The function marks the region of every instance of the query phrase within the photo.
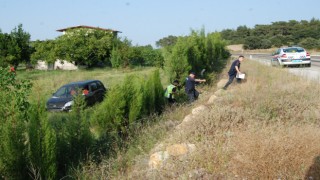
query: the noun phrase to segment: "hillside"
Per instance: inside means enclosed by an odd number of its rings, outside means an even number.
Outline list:
[[[320,34],[318,30],[320,26],[320,20],[313,18],[309,21],[304,20],[298,21],[294,20],[273,22],[270,24],[256,24],[253,28],[249,28],[246,26],[238,26],[237,29],[226,29],[221,31],[222,38],[229,41],[232,44],[244,44],[244,49],[267,49],[273,47],[277,47],[287,45],[297,45],[302,46],[309,50],[312,49],[320,49],[320,40],[319,42]]]
[[[233,179],[237,178],[244,179],[302,179],[311,177],[315,179],[320,178],[320,167],[319,160],[320,138],[319,123],[320,115],[319,110],[320,106],[319,85],[291,75],[284,69],[280,69],[263,66],[253,61],[247,60],[242,64],[242,70],[247,73],[248,80],[240,85],[231,86],[227,91],[219,90],[226,80],[224,76],[217,86],[207,89],[200,100],[191,107],[178,107],[169,114],[165,115],[161,123],[152,128],[165,129],[160,135],[151,130],[141,132],[140,143],[133,143],[132,149],[141,149],[138,154],[130,159],[127,153],[134,153],[129,149],[126,153],[120,154],[120,158],[102,163],[97,167],[88,166],[82,170],[82,175],[94,174],[96,178],[107,177],[117,179]],[[146,147],[145,143],[149,143],[150,151]],[[118,169],[110,164],[117,164]],[[152,139],[153,135],[159,139]],[[110,171],[111,166],[114,170]]]

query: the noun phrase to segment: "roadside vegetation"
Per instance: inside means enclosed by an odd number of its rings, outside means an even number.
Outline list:
[[[177,38],[179,42],[192,42],[192,46],[182,43],[155,50],[151,47],[145,47],[131,46],[129,41],[116,39],[96,33],[92,33],[84,38],[81,31],[73,36],[61,37],[53,41],[39,42],[32,42],[30,59],[23,59],[8,46],[1,46],[5,50],[0,59],[2,63],[1,74],[2,91],[0,92],[1,116],[0,121],[2,125],[0,129],[0,173],[2,179],[51,179],[75,177],[79,173],[78,169],[85,168],[87,163],[91,163],[97,166],[111,158],[118,158],[121,153],[130,151],[130,143],[146,128],[155,122],[160,120],[167,108],[163,95],[165,86],[173,79],[179,78],[182,82],[190,69],[199,73],[206,68],[203,78],[209,78],[214,81],[225,65],[227,58],[231,55],[225,48],[226,43],[222,39],[218,33],[209,35],[202,31],[193,31],[189,36]],[[85,108],[83,97],[80,95],[76,97],[71,113],[49,113],[45,111],[45,102],[57,88],[66,83],[90,79],[99,79],[110,89],[103,102],[93,107]],[[43,57],[49,63],[55,59],[61,57],[89,68],[72,71],[44,71],[20,69],[15,73],[9,71],[6,65],[32,64],[33,60]],[[180,57],[183,57],[184,68],[180,69]],[[12,41],[16,41],[12,35],[4,33],[4,37],[10,37]],[[93,68],[102,62],[106,67],[102,68]],[[76,46],[70,42],[76,42],[78,48],[69,48]],[[175,49],[181,49],[179,57]],[[22,26],[18,26],[19,31],[23,32]],[[110,40],[111,45],[104,42]],[[86,50],[94,52],[87,54]],[[183,94],[183,87],[179,93]],[[184,100],[183,95],[179,102]],[[107,46],[99,46],[100,43]],[[119,163],[119,168],[123,167]],[[208,67],[201,64],[205,63]],[[85,44],[89,42],[93,44]]]
[[[310,179],[320,179],[319,153],[320,145],[319,121],[320,117],[319,111],[320,103],[319,91],[320,85],[293,75],[283,69],[267,67],[253,61],[246,61],[242,66],[242,71],[247,72],[248,78],[244,84],[231,86],[227,91],[221,92],[214,104],[209,106],[209,110],[203,113],[189,123],[185,128],[178,130],[174,127],[190,112],[192,107],[179,107],[165,115],[161,123],[156,123],[141,133],[139,137],[129,147],[130,151],[124,152],[111,160],[104,161],[98,166],[87,164],[78,177],[88,177],[93,174],[95,179],[106,177],[113,179],[186,179],[190,178],[219,179]],[[178,143],[190,143],[195,144],[196,150],[185,157],[174,157],[166,161],[160,169],[153,170],[147,165],[151,154],[160,142],[163,147]],[[159,137],[157,144],[152,147],[154,143],[154,136]],[[215,86],[208,90],[213,93],[217,90]],[[209,97],[204,95],[205,99]]]

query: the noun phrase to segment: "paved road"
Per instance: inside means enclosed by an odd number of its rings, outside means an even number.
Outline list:
[[[306,78],[310,80],[316,81],[316,82],[320,83],[320,56],[311,56],[312,62],[312,66],[310,67],[302,67],[296,68],[298,67],[287,67],[288,71],[299,76],[305,77]],[[271,55],[269,54],[247,54],[243,55],[248,59],[251,59],[256,60],[266,65],[270,66]],[[233,56],[239,56],[239,54],[233,54]]]

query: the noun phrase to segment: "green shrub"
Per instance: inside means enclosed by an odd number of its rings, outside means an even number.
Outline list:
[[[88,155],[93,144],[93,137],[90,129],[89,116],[88,111],[84,109],[85,105],[84,97],[81,94],[75,97],[71,112],[67,114],[65,113],[56,113],[52,114],[48,119],[51,127],[53,128],[57,138],[56,143],[56,153],[58,176],[61,177],[66,174],[71,167],[76,167],[81,161],[86,159]]]
[[[300,41],[299,46],[301,46],[307,49],[315,49],[320,47],[320,43],[319,40],[309,37],[304,39],[303,39]]]
[[[190,70],[195,71],[198,75],[204,68],[207,73],[216,72],[220,72],[224,67],[226,63],[226,60],[230,55],[229,51],[226,48],[226,43],[221,37],[219,33],[213,33],[205,34],[204,29],[200,31],[192,31],[190,35],[185,37],[179,37],[175,45],[171,48],[164,49],[165,64],[165,68],[167,72],[170,76],[170,82],[176,79],[183,83]]]
[[[0,140],[0,173],[3,178],[8,179],[6,178],[20,179],[28,176],[28,168],[26,143],[28,143],[26,133],[27,128],[26,125],[29,119],[27,113],[30,106],[28,101],[27,101],[31,85],[30,81],[20,81],[15,78],[15,74],[11,73],[6,69],[0,68],[0,89],[1,87],[0,96]]]
[[[160,79],[159,69],[154,72],[146,79],[140,78],[136,76],[127,76],[122,84],[117,85],[110,90],[106,98],[97,108],[94,112],[91,118],[91,125],[97,141],[105,146],[115,146],[114,148],[123,146],[125,141],[129,135],[131,126],[136,123],[141,123],[143,118],[156,113],[161,113],[164,108],[163,88]],[[103,142],[101,139],[106,139],[116,141],[116,143]]]
[[[154,100],[156,113],[160,114],[163,111],[165,103],[164,94],[164,90],[162,85],[161,82],[159,70],[155,70],[152,77],[153,78],[154,88]]]
[[[33,105],[30,109],[29,113],[30,119],[28,123],[28,140],[29,138],[28,154],[31,166],[31,177],[34,179],[41,177],[45,179],[55,179],[57,174],[57,164],[56,153],[57,155],[56,143],[57,141],[55,132],[48,122],[47,115],[44,111],[44,106],[37,106]]]

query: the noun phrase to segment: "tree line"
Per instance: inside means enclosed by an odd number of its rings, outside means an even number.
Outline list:
[[[75,64],[76,65],[83,65],[88,67],[103,66],[116,67],[114,68],[133,66],[163,66],[163,58],[159,49],[155,49],[150,45],[144,46],[134,45],[127,39],[121,39],[106,31],[88,31],[84,29],[76,30],[72,33],[60,36],[52,40],[36,41],[30,41],[30,34],[23,29],[22,24],[20,24],[9,33],[3,33],[0,29],[0,66],[3,67],[10,65],[14,65],[16,67],[21,63],[31,66],[37,64],[38,60],[42,60],[48,63],[54,63],[57,59],[66,60]]]
[[[313,18],[309,21],[305,20],[297,21],[296,20],[271,22],[271,24],[267,25],[256,25],[252,28],[248,28],[247,26],[240,26],[235,29],[226,29],[221,31],[222,38],[228,40],[228,44],[243,44],[245,49],[265,49],[273,47],[287,46],[298,45],[308,49],[320,49],[320,20]]]

